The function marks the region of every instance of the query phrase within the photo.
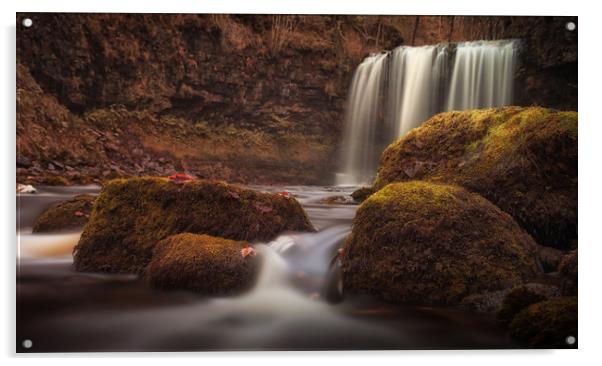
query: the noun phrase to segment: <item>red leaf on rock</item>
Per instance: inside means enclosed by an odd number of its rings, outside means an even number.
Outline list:
[[[241,254],[242,258],[247,258],[245,257],[250,256],[252,257],[256,256],[256,253],[252,247],[246,247],[242,249],[241,250]]]
[[[168,179],[173,182],[177,183],[181,183],[186,182],[192,180],[196,179],[195,178],[187,174],[183,173],[175,173],[175,174],[168,176]]]
[[[81,211],[75,211],[74,214],[74,216],[80,217],[85,216],[87,216]]]
[[[280,191],[282,192],[278,192],[278,194],[285,197],[289,197],[289,192],[285,191]]]

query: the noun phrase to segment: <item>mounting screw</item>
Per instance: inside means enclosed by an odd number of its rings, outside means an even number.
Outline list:
[[[32,26],[33,22],[30,18],[25,18],[24,20],[23,18],[22,24],[23,26],[28,28]]]
[[[22,346],[27,349],[28,349],[32,347],[33,346],[33,342],[29,339],[25,339],[24,341],[23,339]]]
[[[567,336],[565,342],[569,345],[574,345],[576,342],[576,338],[573,336]]]
[[[573,22],[567,22],[565,26],[568,31],[574,31],[576,28],[576,24]]]

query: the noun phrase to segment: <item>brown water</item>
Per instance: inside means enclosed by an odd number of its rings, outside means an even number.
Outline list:
[[[272,243],[256,243],[256,248],[265,258],[258,282],[250,292],[238,297],[209,298],[183,291],[166,292],[150,289],[135,275],[81,273],[73,271],[71,252],[81,233],[64,233],[53,235],[30,234],[33,220],[46,207],[80,193],[96,193],[99,187],[42,188],[37,195],[22,195],[17,198],[19,210],[17,288],[17,350],[21,352],[120,351],[269,350],[500,348],[515,347],[491,317],[444,309],[408,307],[382,303],[370,298],[347,298],[342,303],[334,305],[322,299],[330,259],[349,231],[356,205],[322,205],[318,200],[332,195],[349,194],[354,187],[252,187],[264,191],[288,191],[295,195],[304,206],[318,233],[284,233]],[[21,346],[24,339],[33,341],[33,347],[27,350]]]

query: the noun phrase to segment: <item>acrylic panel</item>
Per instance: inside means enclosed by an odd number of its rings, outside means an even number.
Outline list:
[[[492,16],[17,13],[16,132],[17,136],[17,352],[458,349],[577,348],[577,17]]]

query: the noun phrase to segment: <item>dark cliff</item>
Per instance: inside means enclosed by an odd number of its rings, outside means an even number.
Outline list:
[[[18,27],[17,42],[17,174],[20,181],[55,182],[54,175],[81,182],[125,175],[165,174],[184,169],[200,176],[243,182],[269,183],[273,182],[328,183],[336,164],[335,150],[343,127],[345,96],[355,66],[369,53],[403,44],[417,45],[478,39],[520,38],[524,40],[517,80],[516,105],[534,105],[577,110],[577,31],[569,32],[563,26],[576,18],[550,17],[324,16],[244,15],[81,14],[17,14],[17,25],[26,16],[34,20],[31,28]]]

